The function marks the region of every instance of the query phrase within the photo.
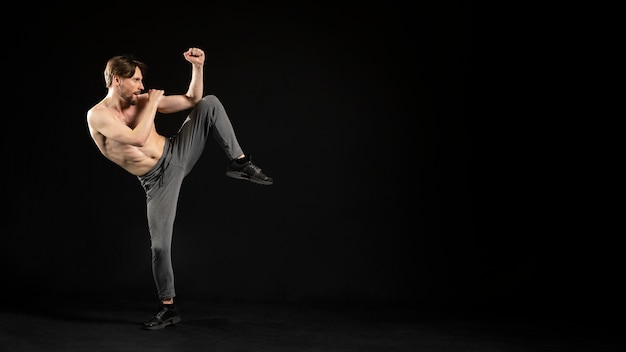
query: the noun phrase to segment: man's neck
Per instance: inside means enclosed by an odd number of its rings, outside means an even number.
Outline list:
[[[107,95],[104,100],[106,101],[106,105],[110,108],[118,111],[121,112],[129,108],[129,107],[133,105],[120,98],[118,94],[115,94],[113,90],[109,90],[109,91]]]

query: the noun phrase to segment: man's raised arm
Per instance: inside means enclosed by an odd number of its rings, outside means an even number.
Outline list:
[[[186,60],[192,64],[191,79],[189,85],[188,90],[185,94],[166,96],[162,99],[159,105],[158,111],[165,114],[172,113],[192,108],[199,103],[202,98],[204,93],[203,80],[204,80],[203,73],[205,58],[204,52],[200,49],[196,48],[191,48],[182,54]]]

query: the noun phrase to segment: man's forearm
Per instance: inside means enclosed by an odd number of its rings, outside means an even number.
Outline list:
[[[188,90],[186,95],[195,103],[197,103],[202,99],[204,91],[203,90],[203,65],[197,65],[193,64],[192,67],[192,71],[191,78]]]
[[[133,129],[136,135],[142,142],[142,144],[146,142],[151,132],[154,125],[154,120],[156,116],[158,103],[154,102],[149,102],[148,104],[142,112],[139,121],[140,121],[134,129]]]

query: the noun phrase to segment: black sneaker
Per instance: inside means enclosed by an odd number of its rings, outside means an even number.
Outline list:
[[[161,310],[157,313],[148,321],[144,324],[143,328],[149,330],[157,330],[162,329],[168,326],[178,324],[181,320],[180,316],[177,308],[169,308],[162,304]]]
[[[238,179],[247,180],[254,183],[262,185],[269,185],[273,184],[273,179],[263,174],[262,169],[252,163],[249,156],[244,157],[246,158],[232,160],[229,165],[227,170],[226,175],[232,178]]]

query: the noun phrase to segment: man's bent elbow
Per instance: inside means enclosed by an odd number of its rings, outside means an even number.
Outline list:
[[[201,96],[191,96],[193,97],[189,97],[190,104],[194,107],[199,104],[202,100],[203,97]]]

